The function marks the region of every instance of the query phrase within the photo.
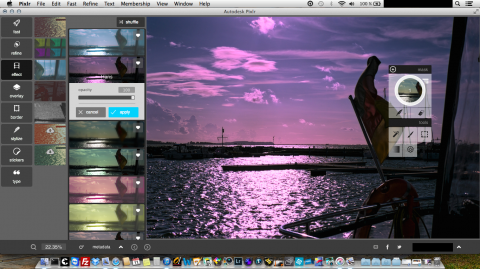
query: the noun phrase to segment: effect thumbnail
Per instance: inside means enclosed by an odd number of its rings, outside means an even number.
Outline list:
[[[66,149],[65,145],[35,145],[35,165],[40,166],[62,166],[66,165]]]
[[[143,149],[69,149],[69,174],[72,176],[107,175],[143,175],[144,171],[144,156]]]
[[[131,57],[69,57],[69,83],[144,83],[145,79],[145,71],[143,58]]]
[[[144,147],[145,141],[144,122],[130,121],[71,121],[69,125],[69,142],[70,148],[121,148],[130,147],[139,148]]]
[[[142,176],[134,177],[136,176],[119,176],[115,177],[69,177],[69,203],[144,203],[144,177]]]
[[[145,217],[144,204],[69,204],[69,231],[118,231],[143,231],[145,222]]]
[[[145,33],[144,29],[69,29],[69,55],[72,56],[143,56],[145,53]]]
[[[62,38],[35,38],[35,58],[66,58],[66,39]]]
[[[36,60],[35,63],[35,75],[34,73],[35,80],[66,80],[66,60]]]
[[[35,124],[35,144],[66,144],[66,124]]]
[[[66,101],[66,83],[63,81],[35,81],[35,91],[34,95],[35,101]]]
[[[70,232],[69,235],[69,240],[143,240],[145,239],[144,234],[143,232]]]
[[[66,17],[35,17],[35,37],[66,37]]]
[[[59,102],[35,102],[34,105],[34,117],[35,123],[64,123],[66,118],[66,104]]]

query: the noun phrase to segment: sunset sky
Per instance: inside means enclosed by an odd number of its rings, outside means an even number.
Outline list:
[[[146,19],[149,26],[147,34],[148,65],[147,84],[147,139],[182,142],[195,141],[216,142],[223,125],[228,142],[242,140],[261,142],[271,142],[274,135],[276,144],[366,144],[348,99],[348,95],[353,95],[356,82],[365,68],[368,57],[376,55],[382,62],[374,84],[383,97],[383,88],[388,87],[387,65],[432,65],[433,137],[440,137],[447,69],[453,18],[424,18],[310,17],[264,18],[244,17],[186,18],[150,18]]]

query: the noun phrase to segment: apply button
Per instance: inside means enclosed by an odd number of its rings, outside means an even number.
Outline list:
[[[138,118],[139,114],[138,109],[138,107],[109,107],[108,111],[109,117],[114,118]]]

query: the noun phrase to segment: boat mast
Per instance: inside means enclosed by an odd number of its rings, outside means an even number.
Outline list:
[[[219,139],[221,139],[222,143],[222,149],[223,151],[224,143],[224,138],[228,138],[229,137],[225,137],[224,134],[224,129],[222,126],[222,133],[221,137],[217,137],[217,141]]]

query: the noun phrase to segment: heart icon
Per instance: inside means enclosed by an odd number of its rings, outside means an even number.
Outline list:
[[[140,157],[140,153],[136,153],[136,156],[139,157]]]
[[[140,37],[140,33],[136,33],[136,36],[137,38]]]
[[[136,236],[136,239],[139,240],[140,240],[140,236]]]
[[[140,185],[140,181],[136,181],[136,184],[139,185]]]
[[[136,212],[140,212],[140,209],[138,208],[137,207]]]
[[[138,126],[137,124],[136,129],[139,130],[141,126],[139,124]]]
[[[136,65],[140,65],[140,61],[136,61]]]

